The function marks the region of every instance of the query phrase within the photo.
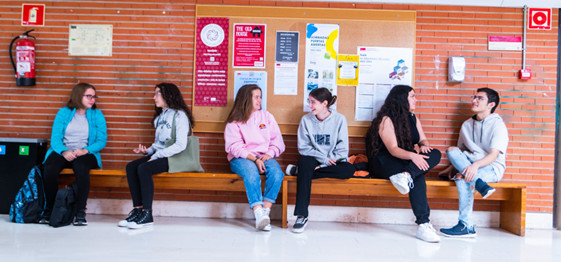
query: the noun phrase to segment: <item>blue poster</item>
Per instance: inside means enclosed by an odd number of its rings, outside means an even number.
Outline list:
[[[235,71],[234,76],[234,100],[238,91],[243,85],[250,84],[256,84],[261,88],[262,92],[262,110],[266,110],[267,106],[267,71]]]

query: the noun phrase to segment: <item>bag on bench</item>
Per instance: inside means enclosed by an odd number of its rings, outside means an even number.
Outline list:
[[[192,129],[191,127],[188,136],[187,144],[186,149],[168,158],[168,166],[169,164],[168,173],[187,172],[204,172],[204,169],[200,166],[199,147],[199,142],[198,137],[192,135]],[[171,137],[166,143],[166,148],[174,144],[176,140],[175,121],[176,113],[173,118],[171,132]]]
[[[72,183],[72,184],[63,189],[59,189],[57,192],[55,201],[51,215],[49,225],[56,228],[59,227],[66,226],[72,223],[73,218],[75,217],[77,212],[76,205],[76,199],[77,187],[76,183]]]
[[[34,166],[29,173],[27,178],[17,193],[14,201],[10,207],[9,215],[12,222],[19,223],[34,223],[39,221],[43,214],[46,204],[41,166]]]

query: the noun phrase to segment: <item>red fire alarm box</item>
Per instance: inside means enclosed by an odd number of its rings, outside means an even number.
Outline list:
[[[531,70],[529,69],[521,69],[520,72],[520,79],[531,79]]]

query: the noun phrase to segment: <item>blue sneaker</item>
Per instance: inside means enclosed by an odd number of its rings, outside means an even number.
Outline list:
[[[475,230],[473,226],[470,230],[463,222],[459,221],[458,224],[453,227],[448,229],[444,229],[444,228],[440,229],[441,233],[448,237],[465,238],[472,238],[477,236]]]
[[[475,184],[475,188],[481,195],[483,199],[484,199],[492,195],[496,190],[481,179],[477,179]]]

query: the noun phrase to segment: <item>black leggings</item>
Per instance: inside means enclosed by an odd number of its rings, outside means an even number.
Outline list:
[[[369,159],[369,171],[372,177],[385,179],[389,179],[390,176],[403,172],[408,172],[411,176],[415,186],[409,191],[409,201],[416,219],[416,224],[421,224],[429,222],[430,210],[427,200],[425,174],[440,162],[441,153],[438,149],[433,149],[427,154],[422,154],[430,157],[426,161],[430,168],[426,171],[421,170],[410,160],[405,160],[393,157],[388,151],[381,151],[373,158]]]
[[[168,171],[168,158],[161,158],[150,161],[149,162],[150,156],[147,156],[130,162],[126,167],[127,178],[134,207],[142,206],[145,209],[150,210],[152,209],[152,205],[154,193],[154,185],[152,176],[156,174]]]
[[[314,170],[320,163],[314,157],[306,156],[302,156],[298,162],[297,189],[296,204],[294,212],[294,216],[301,216],[308,217],[308,210],[310,199],[312,183],[312,179],[321,178],[330,178],[347,179],[352,177],[355,171],[355,169],[353,165],[347,162],[338,163],[337,165],[329,166]]]
[[[63,168],[72,168],[76,178],[77,189],[78,187],[76,207],[80,211],[85,210],[90,187],[90,170],[98,167],[97,160],[94,155],[88,154],[81,156],[70,162],[56,152],[52,152],[44,163],[44,180],[46,199],[47,203],[46,210],[46,215],[50,214],[53,208],[58,188],[58,177]]]

